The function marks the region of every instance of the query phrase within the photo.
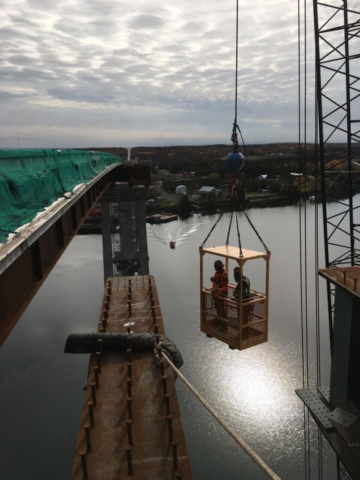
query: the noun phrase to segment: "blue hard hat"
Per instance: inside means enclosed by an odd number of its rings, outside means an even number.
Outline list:
[[[233,171],[237,171],[241,170],[244,166],[244,162],[245,158],[241,153],[235,153],[233,152],[229,154],[228,155],[226,159],[226,164],[229,169]]]

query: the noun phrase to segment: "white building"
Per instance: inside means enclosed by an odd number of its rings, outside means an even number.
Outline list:
[[[218,196],[219,191],[215,188],[217,187],[209,186],[203,186],[199,191],[200,195],[201,194],[209,195],[212,194],[216,196]]]
[[[178,185],[176,188],[175,193],[178,194],[186,195],[188,194],[188,190],[186,186],[182,185]]]

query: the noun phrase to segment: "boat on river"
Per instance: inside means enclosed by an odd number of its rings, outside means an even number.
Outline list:
[[[175,249],[176,244],[175,241],[171,241],[170,243],[170,247],[171,249]]]
[[[169,223],[167,222],[178,220],[178,215],[165,213],[160,213],[162,214],[156,214],[150,215],[146,217],[146,222],[149,223],[159,224],[164,223]]]

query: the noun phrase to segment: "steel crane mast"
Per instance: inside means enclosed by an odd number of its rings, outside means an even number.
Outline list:
[[[357,291],[357,279],[360,262],[360,218],[359,206],[354,205],[354,195],[360,192],[360,23],[359,3],[354,0],[332,0],[327,3],[313,0],[315,37],[316,81],[318,138],[324,237],[325,269],[319,272],[327,281],[327,291],[330,339],[332,358],[330,386],[327,394],[323,394],[322,405],[328,401],[331,408],[325,415],[330,425],[319,425],[337,456],[337,473],[339,479],[360,478],[360,456],[353,444],[359,441],[359,431],[353,439],[349,433],[359,428],[359,400],[360,385],[356,378],[359,358],[356,353],[359,330],[357,319],[360,311],[360,303]],[[344,415],[352,416],[351,422],[345,427],[342,421]],[[335,213],[329,214],[328,202],[336,203]],[[304,401],[311,411],[311,401]]]
[[[335,0],[326,3],[313,0],[315,35],[317,105],[319,136],[319,150],[324,231],[325,263],[327,268],[350,265],[360,265],[360,225],[359,208],[353,205],[353,195],[360,192],[360,43],[360,12],[351,7],[360,6],[357,1]],[[328,299],[330,334],[331,343],[333,332],[333,291],[328,281]],[[329,215],[327,205],[329,201],[338,203],[336,214]]]

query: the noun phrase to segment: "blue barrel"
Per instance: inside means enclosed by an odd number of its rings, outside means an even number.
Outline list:
[[[233,171],[237,171],[241,170],[244,166],[244,162],[245,158],[241,153],[233,153],[235,152],[228,154],[227,158],[226,159],[226,164],[229,169]]]

